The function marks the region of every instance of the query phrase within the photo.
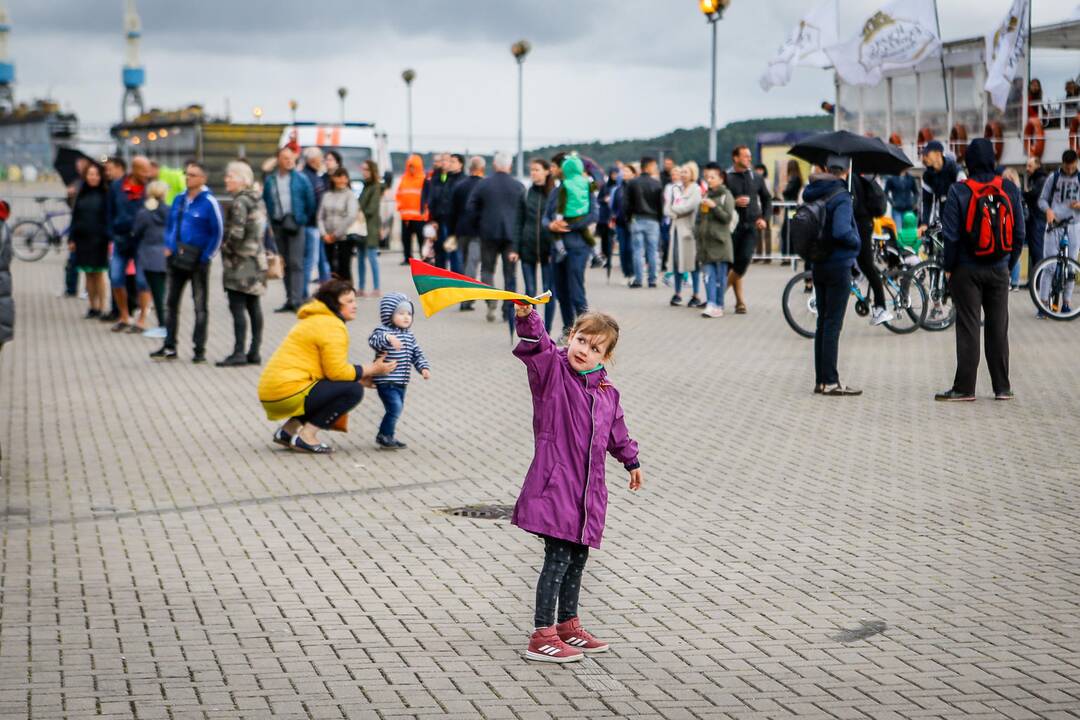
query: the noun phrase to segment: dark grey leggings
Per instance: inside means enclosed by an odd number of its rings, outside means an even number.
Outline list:
[[[545,561],[537,583],[534,627],[539,628],[551,626],[556,622],[556,601],[558,605],[558,622],[562,623],[577,616],[582,575],[588,556],[589,546],[544,536],[545,546]]]
[[[259,296],[232,290],[227,290],[229,308],[233,318],[234,328],[234,354],[244,354],[247,325],[245,314],[250,317],[251,329],[251,343],[249,353],[257,356],[259,352],[263,327],[263,319]]]

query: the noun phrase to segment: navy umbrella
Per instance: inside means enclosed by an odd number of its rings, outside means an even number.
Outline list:
[[[850,158],[855,172],[865,174],[896,175],[914,165],[900,148],[886,143],[878,138],[858,135],[845,130],[814,135],[799,142],[789,150],[789,154],[815,165],[824,165],[829,155],[842,155]]]

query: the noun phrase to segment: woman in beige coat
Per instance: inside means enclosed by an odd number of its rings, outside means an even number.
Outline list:
[[[701,189],[698,180],[698,165],[692,161],[672,169],[672,183],[666,188],[664,213],[672,219],[670,238],[671,246],[669,254],[670,268],[674,276],[674,294],[669,302],[673,306],[682,305],[681,290],[687,274],[692,278],[693,295],[686,306],[693,308],[701,307],[705,304],[700,298],[700,273],[697,268],[694,229],[698,208],[702,199]]]

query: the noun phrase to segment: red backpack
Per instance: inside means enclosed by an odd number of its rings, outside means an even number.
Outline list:
[[[982,183],[969,179],[963,181],[972,194],[966,213],[965,236],[969,248],[977,259],[986,262],[994,262],[1011,254],[1013,249],[1013,233],[1015,218],[1011,202],[1002,185],[1002,178],[998,176],[988,183]]]

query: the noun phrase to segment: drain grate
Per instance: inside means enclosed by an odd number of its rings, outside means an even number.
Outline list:
[[[866,639],[877,634],[883,633],[887,628],[886,623],[881,621],[860,621],[860,626],[857,628],[844,629],[838,634],[831,636],[833,640],[844,643],[850,643]]]
[[[471,505],[454,508],[446,508],[442,510],[443,513],[454,516],[475,519],[503,520],[508,519],[512,516],[513,509],[513,505],[486,504],[481,505]]]

